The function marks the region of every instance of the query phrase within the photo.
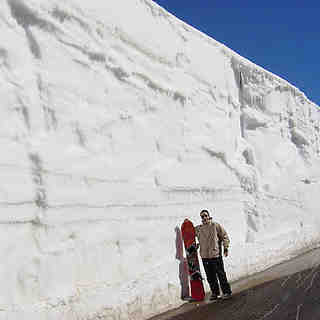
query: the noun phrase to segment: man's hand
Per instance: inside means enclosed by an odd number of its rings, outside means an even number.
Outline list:
[[[228,249],[226,248],[224,248],[224,256],[227,257],[228,255]]]

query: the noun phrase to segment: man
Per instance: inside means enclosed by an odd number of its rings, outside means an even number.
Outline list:
[[[220,294],[219,283],[223,293],[222,298],[225,299],[231,297],[232,292],[228,281],[226,275],[224,268],[222,256],[222,243],[224,248],[224,256],[228,257],[228,249],[230,241],[226,232],[220,224],[213,222],[208,210],[203,210],[199,213],[203,224],[195,227],[196,232],[196,236],[199,242],[200,248],[200,254],[206,274],[208,283],[209,283],[212,294],[209,300],[217,300]]]

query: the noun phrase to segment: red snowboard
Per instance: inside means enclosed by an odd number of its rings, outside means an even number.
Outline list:
[[[195,229],[192,222],[186,218],[181,227],[182,236],[186,252],[189,272],[190,277],[191,295],[192,299],[197,300],[195,301],[200,301],[204,300],[205,296],[204,287],[203,288],[202,277],[200,272],[200,268],[195,238]]]

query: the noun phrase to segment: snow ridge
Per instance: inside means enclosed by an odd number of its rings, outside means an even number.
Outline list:
[[[226,261],[227,272],[232,281],[244,277],[318,245],[320,225],[317,200],[320,180],[320,109],[288,82],[255,65],[221,44],[182,22],[150,0],[68,1],[44,0],[8,0],[0,2],[0,35],[4,40],[0,45],[0,91],[2,106],[0,112],[0,137],[1,143],[0,178],[1,235],[0,256],[4,262],[0,276],[0,317],[14,319],[143,319],[182,303],[183,255],[179,228],[185,216],[199,224],[199,210],[208,207],[216,221],[223,224],[231,238],[230,256]]]

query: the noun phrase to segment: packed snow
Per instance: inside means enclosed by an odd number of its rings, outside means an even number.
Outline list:
[[[0,4],[0,122],[1,155],[0,166],[1,243],[0,248],[0,319],[69,320],[77,319],[140,320],[181,304],[183,252],[179,227],[187,216],[196,224],[200,223],[199,212],[205,208],[211,212],[213,219],[224,226],[231,239],[230,256],[225,259],[226,271],[231,281],[247,276],[317,246],[320,241],[319,191],[320,181],[320,109],[292,85],[240,56],[226,47],[177,19],[150,0],[2,0]]]

